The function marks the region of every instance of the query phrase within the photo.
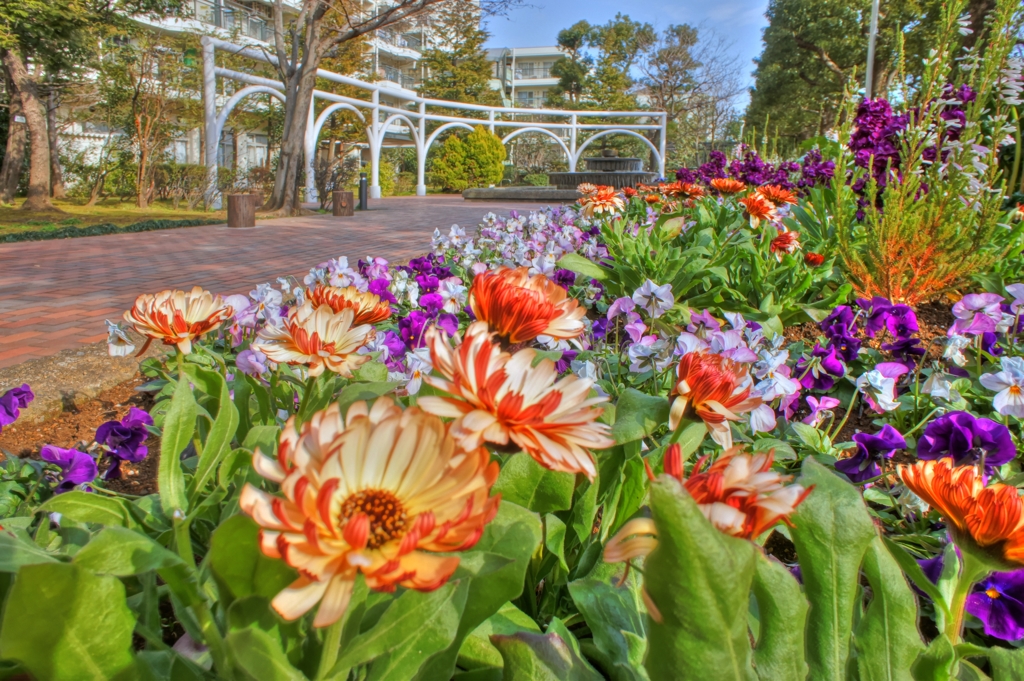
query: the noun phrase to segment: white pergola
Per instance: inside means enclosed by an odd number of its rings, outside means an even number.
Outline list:
[[[304,143],[307,199],[315,197],[313,167],[319,133],[330,116],[338,110],[351,110],[366,127],[371,164],[369,179],[370,197],[380,198],[379,161],[386,133],[392,124],[399,122],[406,124],[417,154],[417,195],[426,195],[425,168],[427,153],[442,133],[455,128],[471,129],[483,124],[506,144],[521,134],[532,132],[548,136],[563,150],[571,172],[575,170],[583,153],[595,140],[612,135],[627,135],[640,139],[648,146],[657,162],[659,175],[664,177],[667,116],[664,112],[575,111],[494,107],[423,98],[409,91],[392,88],[319,69],[317,73],[319,78],[369,91],[372,98],[365,100],[314,89]],[[260,50],[204,35],[202,41],[204,75],[205,157],[211,180],[211,193],[216,193],[217,151],[229,114],[246,96],[267,94],[285,102],[282,81],[256,76],[216,65],[216,51],[220,50],[276,66],[278,59]],[[217,76],[247,84],[218,107]],[[432,108],[482,113],[487,117],[456,116],[431,112]],[[579,122],[580,115],[590,119],[632,119],[632,123],[606,123]],[[388,97],[405,101],[403,108],[380,102],[382,91]],[[545,122],[515,120],[525,115],[545,117]],[[315,112],[318,99],[329,103],[318,116]],[[644,133],[657,132],[658,146],[651,142]],[[428,134],[427,122],[442,123]],[[593,132],[580,144],[579,135],[581,131]]]

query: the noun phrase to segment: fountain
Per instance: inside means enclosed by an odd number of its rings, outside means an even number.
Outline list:
[[[557,172],[548,174],[549,181],[559,189],[574,189],[582,183],[610,186],[620,189],[641,183],[650,184],[658,178],[658,173],[642,171],[643,160],[639,158],[619,158],[615,149],[605,149],[600,156],[587,157],[583,159],[587,171],[579,172]]]

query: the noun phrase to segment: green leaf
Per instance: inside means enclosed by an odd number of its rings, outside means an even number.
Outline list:
[[[881,536],[891,556],[899,565],[904,574],[920,589],[926,593],[938,607],[948,612],[944,597],[937,587],[924,573],[920,565],[914,557],[901,546],[887,537]]]
[[[957,658],[956,652],[948,637],[944,634],[940,634],[940,636],[933,640],[926,650],[919,655],[911,667],[912,676],[915,681],[950,681],[956,668]],[[1020,677],[1009,677],[1015,679]]]
[[[541,466],[525,453],[512,455],[502,468],[492,493],[501,493],[503,503],[510,502],[540,514],[570,509],[576,477],[571,474],[551,471]]]
[[[368,383],[353,383],[342,389],[336,401],[342,414],[346,413],[348,407],[355,402],[360,401],[370,401],[382,396],[393,391],[400,383],[395,382],[372,382]]]
[[[560,567],[567,572],[569,568],[566,562],[564,548],[566,530],[566,526],[563,521],[553,514],[548,514],[544,516],[544,543],[546,549],[558,558]]]
[[[126,605],[124,585],[115,577],[95,575],[73,564],[50,563],[22,566],[7,597],[0,637],[0,657],[21,662],[35,678],[59,681],[109,680],[133,667],[132,640],[135,618]]]
[[[521,593],[530,559],[541,542],[542,529],[538,516],[503,498],[494,521],[488,524],[481,539],[472,550],[462,554],[462,563],[468,563],[477,554],[500,557],[505,561],[499,569],[469,578],[468,596],[456,634],[450,646],[424,666],[418,678],[427,681],[435,679],[450,678],[463,642],[475,629]]]
[[[222,600],[227,604],[234,600],[245,596],[256,595],[271,598],[297,578],[297,573],[284,562],[263,555],[259,547],[259,527],[246,515],[235,515],[224,522],[215,530],[211,538],[208,560],[212,573],[218,584]]]
[[[99,574],[106,574],[120,577],[140,574],[182,564],[182,559],[176,554],[164,548],[148,537],[138,532],[118,527],[106,527],[75,555],[73,562],[83,568]]]
[[[1018,681],[1024,678],[1024,649],[1010,649],[999,647],[989,648],[989,658],[992,670],[992,681]]]
[[[498,611],[474,629],[463,641],[458,654],[458,666],[463,669],[471,670],[489,667],[501,667],[503,662],[500,654],[490,641],[491,634],[509,635],[522,631],[541,634],[541,632],[535,621],[511,603],[505,603]]]
[[[26,565],[57,562],[56,558],[33,543],[6,532],[0,532],[0,572],[7,573],[17,572],[21,566]]]
[[[661,614],[662,622],[649,621],[646,667],[651,679],[689,678],[698,679],[754,679],[747,619],[750,592],[755,570],[757,549],[752,542],[724,535],[710,524],[691,496],[673,479],[663,476],[650,487],[652,516],[657,529],[658,545],[645,561],[644,570],[646,592]]]
[[[755,668],[761,681],[787,681],[807,678],[808,668],[805,659],[804,643],[808,604],[796,579],[785,566],[776,560],[760,554],[757,561],[753,587],[759,613],[760,631],[754,651]]]
[[[797,457],[796,453],[788,443],[782,440],[774,438],[763,438],[755,440],[751,448],[753,452],[759,452],[773,450],[775,460],[795,460]]]
[[[354,638],[342,652],[329,677],[345,678],[348,669],[376,660],[370,678],[388,678],[379,674],[386,671],[398,678],[411,678],[430,655],[447,647],[455,637],[467,592],[465,585],[457,581],[452,581],[431,592],[408,590],[392,602],[371,629]]]
[[[168,517],[172,517],[175,510],[187,511],[187,502],[184,478],[181,467],[180,456],[191,440],[195,429],[197,407],[187,375],[182,375],[171,399],[165,419],[161,439],[161,446],[158,478],[161,506]]]
[[[299,670],[292,666],[277,640],[262,630],[251,627],[242,630],[230,632],[225,640],[225,645],[232,661],[238,677],[253,681],[296,681],[306,678]]]
[[[651,396],[632,388],[628,388],[621,395],[616,404],[616,420],[611,429],[612,435],[616,442],[620,444],[640,439],[652,433],[660,426],[668,421],[669,411],[669,402],[666,398],[658,396]]]
[[[250,430],[242,444],[242,447],[254,452],[258,449],[262,455],[272,457],[276,456],[281,429],[275,425],[257,425]]]
[[[127,502],[119,498],[101,496],[94,493],[75,490],[54,496],[39,508],[39,511],[50,513],[55,512],[78,522],[86,522],[130,528],[134,528],[138,526],[131,513]]]
[[[814,484],[814,489],[793,515],[790,533],[797,550],[806,595],[811,605],[807,627],[807,659],[813,679],[845,679],[855,607],[857,599],[860,564],[876,533],[874,525],[856,488],[809,456],[804,462],[799,482],[806,488]]]
[[[606,566],[601,572],[605,578],[591,577],[570,582],[568,588],[574,602],[591,630],[596,648],[600,651],[604,669],[614,681],[646,681],[648,677],[642,666],[646,648],[644,616],[638,589],[630,588],[629,584],[618,587],[608,581],[607,576],[612,573],[611,566]]]
[[[857,626],[854,638],[856,656],[854,660],[862,679],[897,680],[911,681],[910,666],[925,648],[917,629],[918,617],[916,596],[909,587],[899,565],[889,552],[880,537],[876,536],[868,549],[863,566],[863,571],[871,586],[872,600]]]
[[[592,261],[582,256],[572,253],[567,253],[560,258],[558,262],[559,267],[570,270],[591,279],[596,279],[601,282],[607,279],[610,273],[607,269],[601,267]]]
[[[220,463],[229,452],[239,424],[238,411],[231,398],[227,383],[219,372],[196,368],[194,374],[205,376],[208,387],[216,394],[219,407],[214,421],[204,442],[196,471],[190,482],[188,494],[190,505],[194,506],[205,487],[215,476]]]
[[[492,635],[491,640],[502,656],[504,664],[504,681],[603,681],[602,676],[585,660],[577,654],[556,633],[536,634],[522,632],[512,635]]]
[[[388,375],[387,367],[381,362],[377,361],[370,361],[363,364],[353,371],[353,379],[360,382],[371,383],[382,383],[387,381]]]
[[[703,421],[699,421],[688,422],[684,421],[680,425],[682,432],[676,440],[680,447],[680,453],[683,461],[688,460],[699,448],[705,439],[707,434],[707,427]]]

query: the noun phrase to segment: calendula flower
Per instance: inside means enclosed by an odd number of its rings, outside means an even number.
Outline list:
[[[392,591],[398,586],[427,592],[445,584],[460,562],[458,556],[440,555],[472,548],[496,512],[500,498],[488,496],[499,470],[485,449],[461,450],[441,420],[416,408],[402,409],[386,398],[379,398],[370,410],[364,401],[350,406],[344,420],[336,404],[316,414],[298,429],[291,418],[282,432],[276,460],[255,452],[253,466],[262,477],[280,485],[281,497],[245,485],[238,505],[261,526],[260,543],[263,554],[281,559],[299,571],[300,577],[271,601],[275,610],[287,620],[295,620],[320,603],[313,625],[322,628],[339,620],[345,613],[358,571],[362,573],[370,589]]]
[[[752,224],[757,225],[762,220],[773,220],[776,218],[775,207],[770,203],[757,194],[754,194],[739,200],[739,203],[743,205],[748,216],[750,217]]]
[[[597,186],[591,183],[582,183],[578,185],[577,190],[579,193],[585,196],[591,195],[597,192],[598,188]]]
[[[326,370],[351,378],[352,370],[371,359],[369,355],[357,354],[357,350],[371,340],[375,333],[371,325],[353,325],[354,311],[350,308],[336,313],[327,305],[315,306],[308,301],[301,306],[292,309],[280,327],[269,326],[262,329],[251,349],[261,351],[270,361],[295,365],[308,365],[310,376],[318,376]]]
[[[786,231],[779,234],[770,242],[770,251],[778,256],[782,253],[792,253],[800,248],[799,233],[794,231]]]
[[[955,466],[951,458],[944,457],[937,460],[923,460],[911,465],[900,466],[899,473],[905,485],[944,518],[955,542],[963,550],[977,551],[1006,569],[1014,569],[1024,566],[1024,506],[1016,488],[999,483],[984,487],[981,474],[974,465]]]
[[[806,252],[804,255],[804,262],[808,265],[812,267],[817,267],[823,264],[825,259],[823,255],[817,253],[811,252]]]
[[[357,326],[365,324],[376,324],[388,319],[391,313],[389,302],[370,292],[362,292],[357,288],[353,286],[342,288],[322,284],[318,284],[313,288],[306,291],[306,299],[315,306],[326,305],[336,313],[346,309],[351,309],[354,314],[353,324]]]
[[[763,403],[760,398],[750,396],[751,384],[747,369],[743,365],[719,355],[706,352],[691,352],[681,357],[677,370],[677,381],[672,393],[676,396],[670,408],[669,428],[675,430],[685,415],[694,414],[704,421],[714,440],[727,449],[733,445],[729,421],[740,421],[739,414],[751,411]]]
[[[428,329],[426,336],[435,372],[422,380],[450,396],[446,397],[429,396],[420,398],[418,404],[426,411],[440,416],[453,417],[452,433],[468,450],[486,443],[522,449],[544,467],[557,471],[585,474],[592,481],[597,471],[590,450],[607,448],[615,443],[608,436],[608,425],[596,422],[603,410],[594,405],[607,401],[606,397],[587,397],[594,382],[570,374],[560,379],[554,362],[548,358],[536,362],[536,351],[524,348],[513,355],[503,351],[492,339],[492,333],[485,323],[477,322],[470,325],[461,344],[454,348],[437,328]]]
[[[617,191],[614,187],[604,186],[600,186],[593,192],[582,197],[579,201],[582,209],[581,212],[583,216],[588,217],[605,213],[610,215],[619,211],[624,207],[625,203],[624,199],[618,195]]]
[[[723,194],[734,194],[742,192],[746,189],[746,184],[738,180],[727,178],[715,178],[710,181],[710,186],[717,191]]]
[[[124,320],[138,332],[148,338],[144,351],[152,340],[159,340],[166,345],[175,345],[184,354],[190,354],[193,341],[216,329],[233,314],[233,309],[224,303],[222,298],[196,286],[189,292],[178,290],[166,290],[156,294],[143,294],[137,298],[133,308],[124,313]]]
[[[543,275],[529,276],[527,268],[510,269],[503,268],[476,275],[470,293],[470,306],[477,319],[486,322],[492,330],[512,344],[530,341],[542,334],[560,340],[576,338],[586,330],[583,321],[586,311],[575,299],[569,297],[564,289]]]
[[[703,514],[715,528],[727,535],[752,540],[780,522],[789,523],[789,517],[813,490],[797,484],[787,484],[791,478],[772,471],[773,453],[748,454],[737,448],[730,448],[705,471],[699,472],[707,458],[699,460],[688,480],[684,477],[679,444],[673,444],[665,451],[664,466],[665,473],[678,480],[693,498]],[[657,529],[653,520],[645,517],[628,521],[604,547],[604,560],[609,563],[622,562],[649,555],[658,545]],[[644,592],[644,599],[652,618],[660,622],[660,612]]]
[[[777,208],[787,204],[797,204],[797,198],[791,191],[778,185],[765,185],[759,187],[755,190],[756,194],[763,198],[772,204]]]

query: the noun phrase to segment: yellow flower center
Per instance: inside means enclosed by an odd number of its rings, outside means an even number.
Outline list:
[[[997,590],[993,588],[991,588],[985,591],[986,595],[993,599],[999,598],[1000,594]]]
[[[389,490],[368,489],[359,491],[346,498],[341,507],[341,517],[346,520],[359,513],[363,513],[369,518],[369,527],[367,548],[374,549],[403,534],[407,524],[407,514],[401,501]]]

